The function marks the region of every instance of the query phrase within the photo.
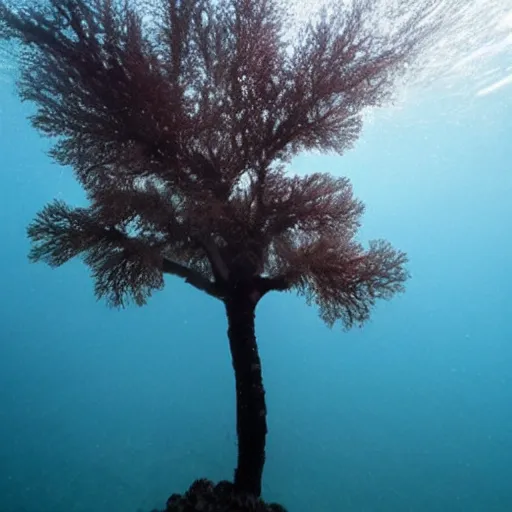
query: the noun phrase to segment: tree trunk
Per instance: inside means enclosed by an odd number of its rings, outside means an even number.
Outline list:
[[[262,379],[261,365],[255,335],[255,311],[257,300],[246,290],[240,290],[232,294],[225,300],[228,322],[228,334],[236,383],[236,404],[238,448],[238,459],[234,482],[236,490],[260,496],[262,476],[265,459],[265,443],[267,431],[265,395]]]

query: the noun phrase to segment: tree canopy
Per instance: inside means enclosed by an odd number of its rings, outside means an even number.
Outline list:
[[[367,249],[355,239],[364,207],[354,196],[349,180],[323,173],[295,177],[285,171],[292,157],[307,150],[344,152],[359,138],[364,110],[388,102],[397,80],[435,33],[442,0],[390,1],[382,11],[382,0],[358,0],[334,3],[289,38],[285,5],[277,0],[156,0],[144,6],[130,0],[50,0],[43,6],[10,7],[5,0],[0,0],[0,38],[21,41],[21,73],[18,85],[21,98],[33,102],[37,108],[30,121],[42,134],[57,138],[50,154],[59,164],[72,167],[91,204],[77,209],[57,200],[44,208],[27,230],[33,244],[30,258],[57,266],[79,255],[92,270],[97,297],[105,297],[112,306],[123,306],[129,299],[142,306],[154,290],[163,288],[163,273],[175,274],[213,296],[223,299],[228,281],[260,277],[264,290],[295,290],[319,306],[321,317],[330,325],[339,320],[346,328],[366,321],[376,300],[400,292],[407,277],[406,255],[383,240],[371,241]]]

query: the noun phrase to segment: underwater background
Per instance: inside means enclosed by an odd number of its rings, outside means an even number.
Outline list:
[[[267,394],[269,430],[263,493],[265,499],[282,503],[291,512],[323,511],[370,512],[512,512],[512,115],[511,59],[500,62],[501,80],[484,86],[460,84],[453,90],[434,86],[413,91],[398,105],[373,113],[356,147],[342,156],[306,154],[292,160],[290,172],[326,171],[351,177],[356,194],[367,206],[360,239],[385,238],[409,254],[411,275],[406,293],[377,307],[370,323],[347,333],[336,327],[329,331],[314,309],[292,294],[270,294],[257,308],[257,330]],[[78,259],[56,270],[28,263],[26,226],[46,202],[57,196],[76,206],[85,200],[70,171],[53,164],[45,154],[51,143],[39,137],[26,119],[34,106],[20,103],[8,72],[3,72],[0,89],[0,512],[126,512],[163,507],[170,493],[185,491],[194,479],[204,476],[213,480],[231,479],[236,458],[234,381],[222,305],[175,278],[167,277],[165,291],[156,294],[146,307],[116,311],[95,300],[87,268]]]

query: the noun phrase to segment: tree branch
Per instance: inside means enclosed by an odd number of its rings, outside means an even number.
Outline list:
[[[284,274],[273,278],[263,277],[259,277],[257,281],[257,290],[260,298],[270,291],[285,291],[290,289],[292,285],[292,281],[289,274]]]
[[[177,276],[185,280],[185,282],[190,284],[196,288],[218,299],[223,299],[223,295],[222,292],[217,284],[206,278],[196,271],[164,257],[162,266],[162,270],[164,273]]]
[[[200,242],[206,253],[210,262],[212,269],[216,279],[221,279],[226,282],[228,281],[229,277],[229,270],[218,249],[215,243],[210,239],[205,239],[200,241]]]

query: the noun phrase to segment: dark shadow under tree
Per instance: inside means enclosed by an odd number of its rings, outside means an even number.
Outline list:
[[[20,8],[0,0],[0,38],[19,41],[20,74],[18,85],[21,98],[32,102],[38,107],[30,121],[43,134],[57,139],[50,155],[61,165],[71,167],[88,196],[89,207],[72,207],[59,200],[45,206],[27,230],[33,243],[30,258],[55,267],[80,256],[91,269],[97,297],[106,299],[111,306],[124,307],[130,300],[141,306],[164,285],[164,273],[176,276],[224,303],[228,321],[228,335],[235,375],[238,459],[233,482],[217,484],[198,479],[184,496],[172,496],[167,510],[281,510],[260,500],[267,430],[265,396],[254,326],[256,305],[270,291],[296,291],[318,306],[322,319],[330,326],[339,321],[346,329],[366,322],[377,299],[387,299],[404,289],[406,256],[384,240],[372,241],[366,249],[355,239],[364,207],[353,195],[348,179],[318,172],[302,177],[286,174],[285,167],[294,155],[306,150],[345,152],[359,138],[363,110],[388,102],[395,83],[440,25],[433,16],[443,0],[410,0],[408,10],[379,11],[379,0],[364,0],[328,9],[290,38],[286,6],[276,0],[157,0],[142,7],[129,0],[53,0]]]

